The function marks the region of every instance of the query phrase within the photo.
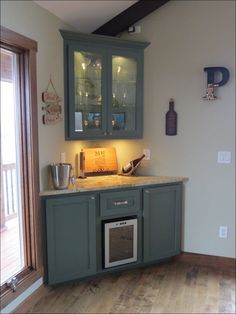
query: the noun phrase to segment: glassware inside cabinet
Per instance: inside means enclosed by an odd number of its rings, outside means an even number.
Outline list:
[[[102,125],[101,121],[102,113],[102,82],[101,78],[102,66],[102,59],[101,55],[89,52],[83,51],[74,51],[74,75],[75,107],[75,132],[81,132],[87,129],[95,130],[97,129],[101,129]]]
[[[135,111],[137,110],[136,105],[136,94],[137,72],[137,61],[133,58],[113,55],[112,58],[112,130],[135,130]]]

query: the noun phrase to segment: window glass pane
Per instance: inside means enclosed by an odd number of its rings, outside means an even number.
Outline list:
[[[20,108],[19,81],[18,77],[19,69],[18,57],[16,53],[1,49],[1,224],[0,228],[1,236],[1,284],[17,274],[25,266],[24,255],[24,250],[22,220],[22,204],[21,200],[22,190],[21,159],[20,154],[21,142],[20,133],[21,135],[20,124]]]

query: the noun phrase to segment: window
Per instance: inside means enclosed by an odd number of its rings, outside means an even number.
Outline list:
[[[38,239],[39,239],[39,210],[38,157],[37,118],[36,85],[36,59],[37,43],[34,41],[9,30],[1,26],[0,61],[1,59],[1,223],[0,227],[1,237],[1,306],[3,307],[20,294],[40,276],[41,264]]]
[[[1,68],[1,84],[0,88],[1,94],[1,187],[2,191],[1,204],[2,213],[1,218],[1,277],[1,285],[23,269],[25,266],[25,256],[24,247],[25,247],[22,224],[22,205],[21,198],[23,185],[21,184],[22,180],[21,171],[21,155],[20,150],[21,136],[20,111],[19,113],[20,105],[17,101],[20,99],[19,86],[19,59],[18,53],[0,48]]]

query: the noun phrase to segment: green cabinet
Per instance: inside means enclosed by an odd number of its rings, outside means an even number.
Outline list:
[[[103,225],[104,221],[113,221],[117,219],[136,215],[138,222],[137,246],[138,256],[137,263],[117,266],[120,269],[129,268],[160,261],[160,260],[174,256],[180,253],[181,245],[181,218],[182,196],[182,184],[175,184],[164,185],[154,185],[127,189],[121,188],[120,189],[96,191],[94,194],[79,192],[75,194],[66,194],[59,196],[46,197],[43,202],[45,217],[46,245],[45,268],[47,275],[47,284],[52,285],[89,276],[106,272],[112,272],[114,267],[105,270],[103,266],[104,250],[104,232]]]
[[[123,40],[118,38],[89,34],[76,33],[67,31],[61,31],[64,41],[64,70],[65,92],[65,136],[67,140],[84,139],[94,139],[133,138],[142,138],[143,103],[143,61],[144,49],[149,43]]]
[[[143,256],[144,262],[148,262],[155,261],[173,256],[179,254],[181,249],[181,236],[180,238],[181,230],[181,193],[182,185],[172,185],[170,186],[160,186],[144,189],[143,193],[143,213],[144,219],[143,226]]]
[[[46,230],[47,252],[47,262],[48,284],[52,285],[63,282],[91,275],[96,273],[96,237],[95,233],[96,225],[96,218],[95,197],[93,195],[66,197],[64,196],[45,200],[46,210]]]

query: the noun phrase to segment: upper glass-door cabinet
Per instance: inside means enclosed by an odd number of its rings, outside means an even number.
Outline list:
[[[138,138],[142,138],[143,102],[143,51],[148,43],[123,40],[116,38],[105,36],[77,33],[65,31],[60,31],[64,39],[64,67],[65,89],[65,135],[67,140],[80,139],[87,139]]]

